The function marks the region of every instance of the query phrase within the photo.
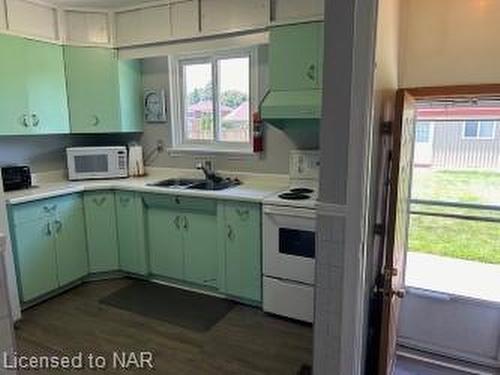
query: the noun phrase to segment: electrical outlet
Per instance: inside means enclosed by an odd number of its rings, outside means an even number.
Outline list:
[[[165,148],[165,144],[163,140],[159,139],[158,141],[157,139],[156,145],[156,149],[158,153],[160,153],[164,152]]]

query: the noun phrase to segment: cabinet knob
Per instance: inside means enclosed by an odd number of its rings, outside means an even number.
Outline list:
[[[22,125],[27,128],[28,127],[29,127],[28,117],[25,113],[23,116],[22,114],[21,121]]]
[[[99,117],[97,115],[93,115],[92,117],[92,121],[91,125],[95,127],[97,127],[99,125],[100,121]]]
[[[311,81],[315,81],[316,79],[316,68],[315,64],[313,64],[309,65],[306,75]]]
[[[40,120],[38,116],[36,116],[38,115],[34,113],[31,115],[32,123],[33,127],[38,127],[40,123]]]

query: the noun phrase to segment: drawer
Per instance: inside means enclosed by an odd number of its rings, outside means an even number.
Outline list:
[[[47,218],[55,217],[56,214],[64,214],[68,211],[70,211],[83,208],[81,194],[71,194],[53,198],[39,200],[32,202],[9,206],[14,224],[17,224]]]
[[[217,201],[212,199],[189,197],[177,195],[157,194],[145,194],[143,198],[145,205],[149,207],[156,207],[175,208],[176,210],[197,211],[201,211],[216,214],[217,208]]]

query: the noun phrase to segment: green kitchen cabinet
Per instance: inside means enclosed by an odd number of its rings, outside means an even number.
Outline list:
[[[64,46],[64,53],[71,127],[72,133],[102,133],[117,132],[121,131],[119,107],[119,89],[116,51],[111,49],[87,47]]]
[[[115,192],[116,215],[120,269],[127,272],[137,274],[144,275],[148,274],[148,263],[145,240],[145,223],[144,208],[141,197],[137,193],[131,192]]]
[[[63,56],[63,49],[60,45],[29,40],[25,40],[26,68],[28,100],[30,112],[29,117],[30,125],[34,128],[34,132],[40,134],[62,134],[70,132],[69,117],[66,86],[64,61]]]
[[[11,206],[9,206],[9,215],[19,288],[22,301],[27,302],[80,279],[88,273],[88,264],[82,201],[80,195],[75,194]]]
[[[181,225],[182,217],[182,212],[180,211],[158,206],[148,207],[147,221],[150,264],[151,273],[157,275],[184,281],[184,257],[183,238]]]
[[[14,36],[0,35],[0,53],[2,57],[0,64],[0,135],[18,135],[64,133],[69,133],[69,121],[62,47],[54,44],[29,40]]]
[[[84,194],[85,221],[86,225],[87,244],[89,259],[89,269],[91,273],[115,271],[119,269],[119,254],[116,215],[115,202],[114,193],[110,191],[98,192],[88,192]]]
[[[302,91],[307,90],[320,89],[322,85],[323,53],[323,22],[302,23],[301,24],[278,26],[272,28],[270,34],[270,85],[272,91]]]
[[[75,205],[70,202],[68,209],[56,209],[55,214],[55,218],[52,222],[54,232],[56,240],[56,248],[57,270],[60,285],[65,285],[82,278],[87,275],[89,271],[85,225],[83,206],[79,197]],[[69,198],[60,198],[64,200]],[[70,195],[69,199],[73,199]]]
[[[118,60],[119,85],[121,126],[121,131],[126,132],[142,132],[144,122],[142,108],[143,108],[142,101],[142,77],[141,64],[139,60]]]
[[[218,275],[218,262],[217,239],[216,233],[217,231],[217,223],[215,211],[207,210],[209,211],[189,212],[185,213],[182,221],[182,225],[184,233],[185,274],[185,280],[196,284],[217,287]]]
[[[261,301],[262,278],[261,233],[261,210],[258,204],[235,202],[225,202],[219,208],[219,215],[223,218],[219,223],[219,237],[224,244],[224,252],[220,255],[221,263],[220,268],[222,283],[221,287],[225,293],[243,299],[257,302]]]
[[[26,302],[57,289],[59,285],[57,273],[57,266],[55,248],[55,241],[51,227],[51,223],[47,220],[37,220],[19,223],[14,227],[13,232],[17,271],[18,282],[22,301]]]
[[[216,287],[218,275],[217,222],[217,204],[214,200],[198,198],[158,195],[149,195],[144,197],[147,208],[148,241],[149,247],[151,271],[154,274],[208,287]]]

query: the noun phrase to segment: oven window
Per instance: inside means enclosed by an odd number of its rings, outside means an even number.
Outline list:
[[[311,231],[298,230],[285,228],[279,228],[279,252],[283,254],[315,259],[315,232]]]
[[[75,171],[78,173],[87,173],[104,172],[108,172],[108,156],[105,154],[98,155],[92,155],[76,156],[74,157],[75,165]]]

